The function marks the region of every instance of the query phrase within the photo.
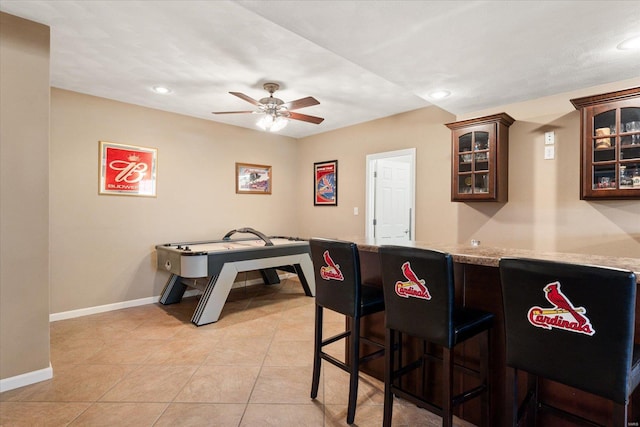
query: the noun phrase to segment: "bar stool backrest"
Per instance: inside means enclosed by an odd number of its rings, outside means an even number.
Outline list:
[[[381,246],[379,250],[385,305],[385,322],[387,328],[402,331],[410,335],[450,348],[456,343],[452,326],[452,318],[454,299],[454,288],[452,259],[449,254],[437,251],[397,246]]]
[[[360,301],[361,283],[359,255],[356,243],[345,241],[314,238],[309,240],[314,269],[316,286],[316,303],[326,308],[353,317],[357,315],[356,310],[360,310],[360,304],[355,303]]]
[[[629,377],[632,365],[637,280],[631,271],[539,260],[503,258],[500,263],[506,334],[507,365],[604,397],[619,403],[625,403],[631,392]]]

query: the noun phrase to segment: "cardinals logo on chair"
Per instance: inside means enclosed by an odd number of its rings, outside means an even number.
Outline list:
[[[583,307],[574,307],[569,298],[560,291],[560,283],[556,281],[545,286],[544,290],[546,299],[554,306],[550,308],[543,308],[535,306],[530,308],[527,316],[529,321],[533,326],[551,330],[550,329],[555,328],[577,333],[585,334],[590,336],[594,335],[595,331],[592,326],[589,319],[585,315],[587,310]]]
[[[409,262],[405,262],[401,267],[403,275],[409,281],[403,282],[398,280],[395,284],[395,291],[398,296],[405,298],[412,297],[421,299],[430,300],[431,296],[425,284],[425,279],[419,279],[413,270],[412,270]]]
[[[330,255],[327,249],[323,254],[323,258],[327,265],[328,266],[322,266],[320,270],[320,276],[325,280],[333,280],[344,281],[344,276],[340,270],[340,266],[334,262]]]

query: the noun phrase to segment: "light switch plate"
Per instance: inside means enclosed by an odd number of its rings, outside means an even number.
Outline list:
[[[555,135],[554,131],[548,131],[550,132],[545,132],[545,145],[551,145],[555,144]]]

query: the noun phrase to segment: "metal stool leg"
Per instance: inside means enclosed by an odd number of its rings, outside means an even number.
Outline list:
[[[317,397],[320,378],[321,360],[322,342],[323,310],[323,306],[316,305],[315,318],[315,330],[314,351],[313,372],[311,394],[311,398],[314,399]]]
[[[385,362],[384,391],[384,402],[383,423],[383,427],[391,427],[393,407],[393,397],[392,386],[394,382],[393,374],[395,365],[394,358],[395,360],[395,331],[391,329],[386,329]]]
[[[492,427],[491,421],[490,400],[491,393],[489,378],[491,378],[490,373],[489,350],[491,333],[489,328],[480,339],[480,375],[482,383],[484,383],[486,387],[480,398],[481,410],[481,427]]]
[[[359,350],[360,344],[360,317],[353,317],[351,323],[350,341],[351,347],[350,351],[351,355],[350,368],[350,377],[349,398],[347,420],[347,424],[353,424],[355,416],[357,397],[358,386],[359,364],[360,354]]]
[[[453,394],[453,359],[454,353],[453,349],[443,347],[443,390],[442,419],[442,423],[443,427],[451,427],[453,419],[453,404],[452,400]]]
[[[538,380],[538,376],[530,374],[527,374],[528,378],[528,388],[532,394],[531,401],[530,401],[527,409],[529,409],[527,419],[527,425],[531,427],[537,426],[539,394]]]
[[[518,393],[518,383],[517,370],[507,366],[506,373],[506,390],[505,394],[507,401],[505,419],[508,426],[516,426],[518,422],[518,406],[519,406],[517,397]]]

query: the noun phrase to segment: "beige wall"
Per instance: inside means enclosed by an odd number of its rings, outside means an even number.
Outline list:
[[[0,266],[0,378],[5,379],[36,371],[49,370],[49,197],[49,28],[0,12]]]
[[[159,295],[168,277],[167,272],[156,272],[154,246],[162,243],[222,238],[230,229],[252,227],[272,235],[297,233],[295,164],[298,157],[298,143],[295,139],[131,105],[52,88],[51,117],[51,314]],[[104,195],[98,195],[98,150],[99,140],[158,148],[157,198]],[[271,165],[273,169],[273,195],[235,195],[235,162]]]
[[[472,113],[455,117],[435,107],[418,110],[302,139],[299,161],[299,173],[302,178],[298,191],[303,202],[300,207],[301,234],[307,236],[348,236],[365,237],[365,155],[386,151],[415,147],[417,152],[416,239],[447,243],[467,243],[471,238],[481,240],[482,245],[553,251],[640,257],[640,201],[579,201],[579,140],[580,134],[579,113],[570,102],[571,98],[607,92],[640,85],[640,79],[625,81]],[[509,183],[509,199],[507,203],[454,203],[450,201],[450,133],[443,123],[491,114],[506,112],[516,119],[510,130]],[[312,207],[312,163],[335,158],[339,159],[339,207]],[[556,159],[543,160],[545,131],[554,131],[556,138]],[[353,216],[353,207],[360,207],[360,216]]]
[[[456,117],[434,106],[298,140],[135,106],[57,89],[52,89],[51,142],[51,313],[56,313],[159,295],[168,274],[155,271],[154,244],[166,242],[219,238],[232,228],[250,226],[267,233],[302,236],[363,237],[365,233],[365,155],[415,147],[417,152],[416,239],[458,244],[476,237],[485,245],[640,257],[640,203],[636,201],[579,201],[579,116],[568,99],[640,84],[637,80],[588,89]],[[443,123],[503,111],[517,119],[510,129],[510,191],[508,204],[450,202],[450,131]],[[158,148],[158,197],[152,198],[98,195],[97,170],[99,140]],[[234,165],[236,161],[273,165],[273,195],[235,195]],[[339,206],[313,206],[313,162],[338,159],[339,163]],[[543,160],[543,135],[546,130],[556,131],[556,160]],[[353,207],[359,207],[360,215],[353,215]]]
[[[298,173],[301,178],[298,192],[301,196],[300,211],[300,234],[307,237],[365,237],[366,195],[366,155],[416,147],[416,238],[420,240],[427,239],[446,242],[454,238],[456,231],[456,206],[450,202],[450,130],[442,124],[456,120],[454,115],[436,107],[431,107],[401,114],[382,119],[305,138],[300,141],[300,155],[298,163]],[[313,206],[313,162],[338,159],[338,207]],[[358,207],[359,215],[353,215],[354,207]]]
[[[640,200],[614,201],[583,201],[579,199],[580,177],[580,117],[569,99],[640,86],[640,78],[638,78],[500,107],[500,111],[505,111],[517,119],[510,129],[510,149],[509,202],[502,207],[478,207],[462,204],[458,211],[458,242],[464,242],[477,237],[486,245],[553,251],[635,257],[640,257]],[[545,131],[554,131],[556,140],[556,158],[552,160],[543,160]],[[476,112],[458,118],[462,119],[488,114],[497,110]]]

